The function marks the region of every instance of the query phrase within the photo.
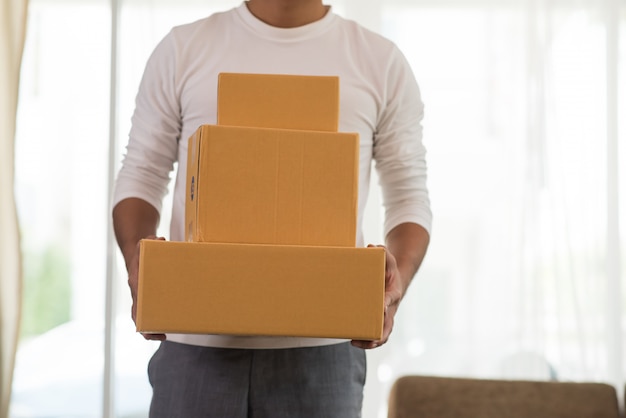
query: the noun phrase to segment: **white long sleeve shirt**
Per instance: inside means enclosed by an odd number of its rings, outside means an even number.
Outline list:
[[[357,244],[363,246],[362,221],[369,188],[371,161],[374,161],[380,180],[385,210],[384,234],[403,222],[417,223],[430,232],[431,214],[426,179],[425,149],[422,143],[423,106],[418,85],[404,56],[392,42],[330,11],[321,20],[296,28],[279,28],[268,25],[251,14],[244,2],[238,7],[186,25],[175,27],[158,45],[149,59],[138,92],[126,154],[116,182],[113,206],[124,199],[133,197],[143,199],[160,211],[174,163],[178,162],[174,191],[170,239],[184,241],[184,217],[187,140],[200,125],[217,123],[217,75],[223,72],[340,76],[340,132],[358,132],[360,139],[359,203]],[[204,346],[274,348],[331,344],[339,341],[326,339],[167,334],[169,340]]]

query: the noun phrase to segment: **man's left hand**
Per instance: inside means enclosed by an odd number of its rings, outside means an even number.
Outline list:
[[[386,259],[385,262],[385,285],[383,334],[381,339],[376,341],[353,340],[351,345],[365,349],[372,349],[381,346],[387,342],[392,331],[394,322],[394,318],[404,291],[403,281],[402,281],[395,257],[385,248]],[[368,246],[373,248],[373,245]]]

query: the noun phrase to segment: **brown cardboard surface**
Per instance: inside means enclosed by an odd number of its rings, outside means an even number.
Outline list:
[[[217,117],[218,125],[314,130],[337,132],[339,123],[339,78],[334,76],[320,76],[220,73],[218,81],[218,108]]]
[[[137,319],[137,330],[143,332],[167,332],[186,333],[315,337],[376,340],[381,338],[384,312],[384,270],[385,256],[383,248],[351,248],[172,242],[152,240],[142,240],[140,250],[140,262]]]
[[[354,247],[356,242],[357,207],[358,203],[358,159],[359,145],[358,134],[203,125],[189,138],[186,210],[187,241],[206,242]]]

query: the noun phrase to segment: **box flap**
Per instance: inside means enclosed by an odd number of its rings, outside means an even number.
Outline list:
[[[200,151],[202,130],[198,129],[188,140],[188,148],[186,189],[185,200],[185,223],[186,227],[185,236],[185,241],[193,241],[197,238],[198,230],[197,218],[198,208],[198,193],[200,177],[199,178]]]

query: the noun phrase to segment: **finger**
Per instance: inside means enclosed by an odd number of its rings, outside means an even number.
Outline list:
[[[388,340],[388,336],[384,337],[382,338],[384,339],[374,341],[366,340],[352,340],[351,343],[353,346],[367,350],[377,348],[385,344]]]
[[[375,245],[370,243],[370,244],[367,245],[368,248],[375,248],[373,247],[381,248],[385,248],[386,250],[386,246],[381,244]]]
[[[377,347],[381,345],[378,341],[368,341],[358,340],[354,340],[350,343],[354,346],[358,348],[365,349],[372,349]]]
[[[141,333],[142,336],[147,340],[155,340],[162,341],[166,340],[166,335],[164,334],[157,334],[145,333]]]
[[[391,305],[392,305],[394,300],[390,294],[385,294],[384,303],[384,314],[386,315]]]

